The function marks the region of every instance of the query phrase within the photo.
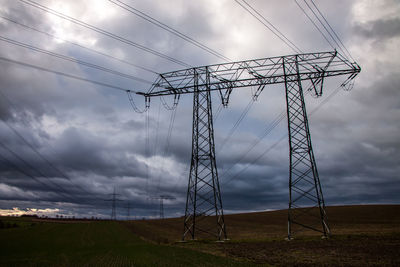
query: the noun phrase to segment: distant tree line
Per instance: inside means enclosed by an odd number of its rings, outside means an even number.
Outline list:
[[[3,222],[1,219],[0,222],[0,229],[14,228],[18,227],[18,224],[14,223],[16,222],[12,223],[8,222]]]

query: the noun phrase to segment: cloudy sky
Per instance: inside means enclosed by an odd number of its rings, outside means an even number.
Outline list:
[[[158,98],[152,98],[147,129],[146,114],[134,112],[124,89],[146,92],[159,73],[182,69],[184,65],[199,66],[226,61],[150,23],[144,19],[106,0],[71,1],[51,0],[24,1],[0,0],[0,213],[7,214],[25,211],[42,214],[90,217],[108,217],[111,212],[111,197],[114,187],[119,198],[117,216],[125,218],[128,202],[133,216],[144,217],[158,216],[158,195],[169,195],[175,199],[165,201],[165,216],[181,216],[184,212],[191,150],[192,98],[188,95],[182,97],[176,111],[167,110]],[[400,63],[400,3],[396,0],[369,1],[321,0],[315,2],[352,56],[362,69],[351,91],[336,90],[346,77],[327,80],[322,98],[306,97],[311,134],[325,199],[327,205],[400,202],[400,140]],[[229,106],[217,113],[220,102],[216,94],[213,98],[217,158],[224,209],[226,213],[286,208],[288,200],[288,180],[289,168],[286,118],[279,117],[285,109],[284,86],[266,87],[233,135],[230,131],[251,100],[251,90],[247,88],[234,90]],[[230,0],[212,1],[163,0],[142,1],[122,0],[127,4],[197,41],[233,61],[293,54],[293,50],[244,9],[245,2]],[[245,0],[304,52],[342,50],[331,41],[330,45],[293,0],[275,1]],[[317,25],[325,32],[303,0],[296,1]],[[144,98],[133,96],[138,109],[144,108]],[[67,16],[68,20],[45,11],[46,7]],[[277,119],[279,123],[268,134],[264,134]],[[168,105],[173,99],[165,98]]]

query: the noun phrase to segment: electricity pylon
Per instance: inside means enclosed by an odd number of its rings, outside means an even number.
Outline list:
[[[127,209],[127,220],[130,220],[130,210],[131,208],[129,200],[126,207]]]
[[[253,100],[257,98],[267,85],[274,84],[284,84],[286,96],[290,156],[288,227],[288,238],[291,239],[294,233],[304,228],[319,231],[326,237],[330,232],[326,218],[325,205],[319,177],[312,147],[303,90],[302,81],[311,81],[311,89],[316,96],[321,96],[325,77],[348,75],[342,86],[348,86],[361,70],[358,64],[350,62],[336,51],[310,53],[218,64],[192,68],[160,74],[156,81],[147,93],[137,93],[145,96],[146,108],[150,108],[150,97],[171,95],[175,96],[174,105],[178,101],[181,94],[193,94],[193,115],[192,154],[184,222],[183,241],[188,235],[193,239],[200,233],[210,234],[220,240],[227,237],[215,156],[213,124],[211,101],[211,91],[218,91],[223,105],[227,107],[231,93],[234,88],[249,87],[257,87],[253,94]],[[213,224],[211,215],[216,215]]]
[[[159,215],[160,219],[164,219],[164,200],[173,200],[176,198],[174,197],[165,195],[161,195],[157,197],[152,197],[152,199],[159,200]]]
[[[120,194],[116,194],[115,190],[115,186],[114,189],[114,190],[112,194],[109,194],[113,197],[111,199],[107,199],[104,201],[111,201],[112,205],[111,218],[111,220],[115,220],[117,219],[116,212],[116,202],[119,201],[123,201],[121,200],[116,198],[117,195],[121,195]]]

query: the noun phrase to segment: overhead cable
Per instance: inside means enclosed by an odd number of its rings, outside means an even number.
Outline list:
[[[211,54],[223,60],[228,61],[232,61],[232,60],[218,52],[205,45],[200,42],[199,42],[187,35],[169,26],[139,10],[138,9],[119,0],[110,0],[108,1],[112,3],[145,20],[169,32],[190,43]]]
[[[29,49],[33,51],[41,53],[61,59],[79,64],[85,66],[103,71],[109,73],[116,75],[143,83],[152,84],[152,82],[127,74],[101,66],[91,63],[76,59],[72,57],[67,56],[46,50],[37,47],[11,39],[7,38],[3,36],[0,36],[0,40],[14,45]]]
[[[238,4],[262,24],[283,42],[296,53],[303,53],[301,49],[300,49],[291,41],[280,31],[270,22],[256,10],[247,2],[245,0],[241,0],[250,8],[248,8],[242,4],[239,0],[234,0]],[[258,17],[252,12],[255,12],[260,17]],[[250,10],[250,9],[254,11],[250,11]]]
[[[127,91],[128,99],[130,103],[131,106],[136,113],[143,113],[147,111],[148,111],[149,107],[148,103],[149,99],[150,98],[145,98],[145,106],[142,110],[138,108],[134,101],[132,93],[132,91],[128,90]]]
[[[308,14],[304,9],[298,2],[297,0],[294,0],[297,5],[306,16],[309,20],[319,32],[327,42],[334,50],[335,48],[335,46],[331,43],[327,37],[318,26],[314,21]]]
[[[221,146],[219,148],[218,153],[220,153],[222,149],[223,149],[225,145],[232,136],[237,129],[240,124],[247,115],[254,103],[253,97],[247,105],[237,120],[234,125],[229,132],[222,142]]]
[[[36,182],[42,185],[48,189],[52,191],[54,191],[54,188],[50,187],[49,184],[46,183],[42,181],[36,177],[30,174],[8,159],[2,155],[0,153],[0,158],[9,166],[13,168],[22,174],[30,178]],[[67,197],[65,197],[69,199],[71,198]],[[56,192],[59,193],[61,192]]]
[[[18,0],[31,6],[66,20],[78,25],[94,31],[126,44],[134,47],[144,51],[160,57],[175,63],[182,66],[188,67],[192,67],[192,66],[184,62],[147,47],[134,42],[130,40],[120,36],[94,26],[66,15],[35,2],[30,0]]]
[[[150,69],[144,67],[116,57],[100,51],[82,45],[62,38],[58,36],[49,33],[33,27],[22,23],[10,18],[0,15],[0,19],[1,18],[8,21],[25,28],[48,36],[52,38],[54,38],[58,40],[87,50],[92,52],[112,59],[128,65],[133,67],[138,68],[143,70],[154,74],[158,74],[158,73]]]
[[[16,158],[22,162],[31,169],[35,171],[38,175],[42,177],[47,178],[46,180],[54,186],[58,188],[61,192],[64,192],[65,196],[72,200],[73,199],[67,196],[71,194],[69,193],[62,187],[58,184],[52,181],[50,177],[46,175],[38,169],[33,166],[21,157],[15,152],[2,142],[0,140],[0,146],[4,149],[6,150]],[[30,177],[32,176],[30,175],[29,175]]]
[[[84,188],[71,181],[73,180],[58,168],[49,160],[29,143],[14,127],[5,120],[2,121],[18,136],[40,157],[46,162],[47,162],[49,166],[58,172],[63,177],[69,181],[73,185],[78,188],[79,188],[87,193],[93,194]],[[13,109],[17,112],[18,110],[15,104],[0,90],[0,94],[4,100],[6,100],[7,104]],[[28,121],[22,120],[23,124],[28,127],[29,127]]]
[[[124,88],[105,83],[92,80],[77,76],[69,74],[62,72],[51,70],[46,68],[15,60],[3,57],[0,56],[0,60],[6,61],[7,62],[16,64],[36,69],[42,71],[55,74],[58,75],[85,82],[102,86],[121,91],[126,91],[124,92],[131,91],[132,90]]]
[[[233,180],[235,179],[245,171],[252,165],[254,164],[273,149],[286,138],[286,135],[283,135],[283,136],[270,146],[261,154],[252,161],[246,164],[246,166],[244,167],[233,176],[229,179],[223,183],[224,185],[229,183]],[[324,105],[336,95],[340,90],[341,86],[339,86],[332,92],[322,101],[309,113],[309,116],[311,116]],[[230,172],[225,172],[224,175],[228,174]],[[238,162],[234,163],[237,164],[237,163]]]
[[[271,122],[257,139],[253,141],[252,145],[250,146],[246,152],[242,153],[240,153],[241,157],[237,160],[236,159],[235,163],[231,165],[234,166],[246,158],[247,155],[262,141],[265,137],[271,133],[273,129],[275,129],[286,116],[284,111],[283,111]],[[228,175],[232,170],[231,167],[221,174],[220,178],[221,178]]]
[[[4,119],[3,122],[4,123],[15,133],[13,134],[17,135],[25,144],[49,166],[54,170],[60,175],[60,177],[64,178],[70,182],[73,185],[86,193],[91,193],[88,191],[84,188],[73,183],[70,177],[69,177],[63,172],[58,168],[51,162],[41,153],[31,144],[11,125],[6,121]]]
[[[346,52],[354,62],[356,62],[355,61],[351,54],[347,48],[341,40],[341,39],[336,32],[332,27],[328,21],[320,10],[317,6],[313,0],[311,0],[312,3],[315,8],[325,22],[328,26],[329,28],[335,36],[340,43],[342,47],[343,47],[345,51],[342,50],[344,54]],[[321,24],[323,25],[322,21]],[[308,6],[307,2],[306,3]],[[310,9],[312,10],[311,7]],[[318,17],[317,15],[316,17]]]

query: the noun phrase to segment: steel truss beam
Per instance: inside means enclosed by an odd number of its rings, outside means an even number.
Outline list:
[[[351,63],[336,51],[325,52],[301,54],[252,60],[212,65],[181,70],[160,74],[156,81],[147,93],[137,93],[145,96],[147,108],[150,103],[149,99],[154,96],[175,95],[175,100],[179,99],[180,94],[194,94],[193,115],[192,157],[189,178],[185,215],[183,239],[189,236],[193,239],[200,233],[211,234],[219,239],[226,238],[226,233],[215,155],[211,102],[211,91],[219,91],[224,107],[228,104],[230,94],[234,88],[249,87],[256,87],[253,98],[257,98],[268,84],[285,84],[286,93],[290,154],[289,199],[288,232],[289,239],[299,230],[305,228],[321,232],[324,236],[328,236],[330,232],[327,222],[323,195],[313,152],[301,81],[311,81],[313,91],[316,96],[321,96],[325,77],[348,75],[347,79],[343,82],[343,86],[349,84],[361,70],[360,66],[355,63]],[[214,219],[208,215],[215,215],[216,225],[209,220]]]
[[[205,90],[213,91],[218,90],[231,90],[232,88],[249,87],[262,87],[269,84],[274,84],[285,83],[286,80],[294,81],[298,79],[298,75],[293,73],[285,75],[283,71],[283,63],[286,59],[294,56],[293,55],[268,58],[205,66],[192,68],[160,74],[155,82],[147,93],[138,93],[149,97],[166,95],[194,93],[194,89],[193,85],[194,81],[195,73],[203,75],[208,71],[210,74],[210,81],[208,85],[201,81],[199,83],[200,91]],[[349,75],[349,80],[355,77],[361,70],[359,66],[355,63],[351,63],[335,51],[330,52],[312,53],[295,55],[298,59],[299,75],[301,80],[310,80],[314,83],[322,80],[326,77],[345,75]]]

